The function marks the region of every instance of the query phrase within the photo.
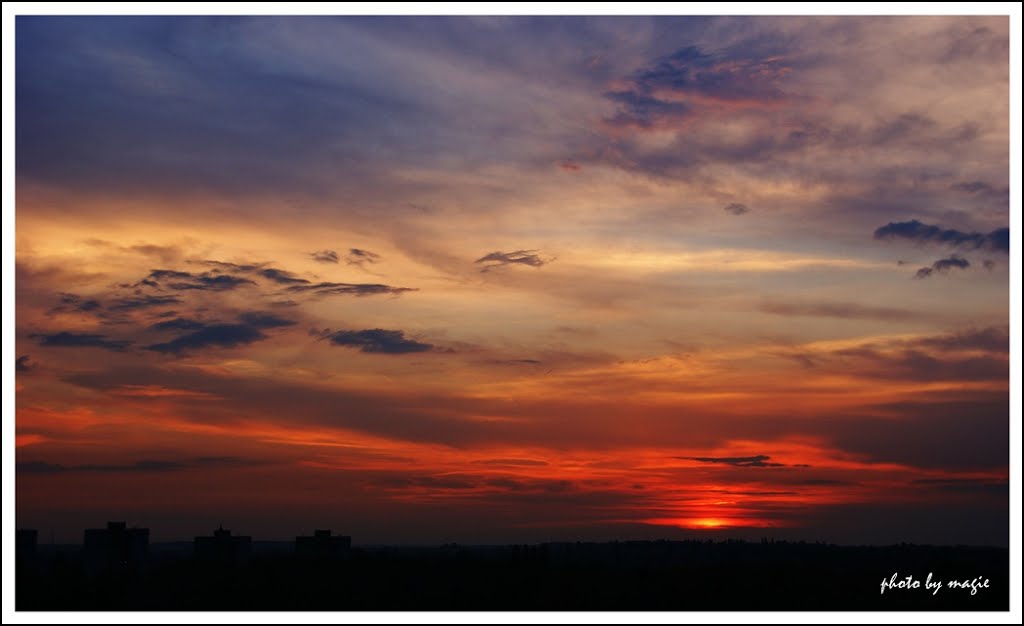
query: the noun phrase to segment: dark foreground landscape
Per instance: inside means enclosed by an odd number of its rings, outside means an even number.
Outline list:
[[[292,543],[254,542],[247,553],[199,553],[192,543],[151,544],[144,562],[110,561],[95,563],[80,547],[40,546],[36,553],[19,558],[16,595],[18,610],[738,610],[1009,610],[1009,550],[998,548],[916,546],[852,547],[794,542],[760,542],[644,541],[604,543],[555,543],[521,546],[360,547],[326,551],[303,551]],[[911,576],[921,586],[881,590],[881,581],[893,579],[897,582]],[[949,588],[949,580],[976,582],[978,589]],[[926,588],[928,574],[944,585],[936,594]]]

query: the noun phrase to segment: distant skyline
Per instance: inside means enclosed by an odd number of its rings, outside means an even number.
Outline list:
[[[359,544],[488,543],[738,536],[872,543],[908,542],[1007,545],[1009,538],[1009,19],[995,17],[28,17],[16,19],[16,523],[70,544],[111,519],[150,528],[154,543],[207,534],[220,523],[252,538],[286,540],[327,527]]]

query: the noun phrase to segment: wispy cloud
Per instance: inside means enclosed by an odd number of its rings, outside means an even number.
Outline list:
[[[16,463],[16,472],[22,474],[52,474],[76,472],[123,473],[156,473],[181,471],[191,469],[206,469],[219,466],[225,467],[260,464],[240,457],[228,456],[218,457],[198,457],[180,460],[144,459],[128,463],[100,463],[68,465],[43,461],[28,461]]]
[[[381,255],[368,250],[357,248],[351,248],[346,257],[346,264],[362,267],[378,263],[381,259]]]
[[[733,202],[726,205],[723,209],[724,211],[733,215],[742,215],[748,213],[750,210],[748,206],[742,203]]]
[[[382,284],[364,283],[351,283],[322,282],[318,283],[292,285],[285,290],[292,293],[306,293],[318,296],[337,295],[365,296],[380,295],[399,295],[403,293],[417,291],[417,288],[397,287]]]
[[[333,250],[321,250],[309,254],[313,259],[313,260],[324,263],[339,263],[339,256],[337,252]]]
[[[424,352],[434,349],[434,345],[417,341],[405,337],[404,331],[398,330],[387,330],[379,329],[324,331],[320,332],[320,338],[338,346],[357,348],[360,352],[383,354],[400,354]]]
[[[514,265],[525,265],[531,267],[540,267],[551,261],[540,257],[537,250],[519,250],[511,252],[492,252],[476,260],[475,263],[483,265],[481,272],[486,272],[499,267]]]
[[[919,312],[900,308],[867,306],[855,302],[835,301],[814,302],[800,301],[784,301],[772,299],[763,301],[758,307],[760,311],[776,315],[791,316],[826,317],[845,319],[866,319],[888,321],[901,321],[920,319],[927,316]]]
[[[727,465],[735,467],[783,467],[784,465],[780,463],[770,461],[771,457],[767,455],[755,455],[751,456],[729,457],[678,457],[679,459],[697,461],[702,463]]]

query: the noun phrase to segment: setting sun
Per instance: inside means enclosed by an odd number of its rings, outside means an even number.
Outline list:
[[[735,524],[730,521],[722,518],[697,518],[684,523],[687,527],[703,529],[715,529],[725,527],[734,526]]]

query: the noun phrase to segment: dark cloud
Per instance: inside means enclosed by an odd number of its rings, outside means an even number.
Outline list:
[[[502,458],[497,459],[489,459],[472,461],[473,464],[484,465],[513,466],[545,466],[549,465],[546,461],[530,459]]]
[[[981,180],[967,180],[960,182],[955,182],[949,185],[950,190],[964,194],[974,202],[981,202],[993,208],[1007,210],[1010,203],[1010,186],[1003,184],[997,185]]]
[[[797,495],[800,493],[795,491],[761,490],[741,490],[719,489],[708,489],[707,492],[719,494],[734,495],[756,497],[765,497],[789,495]]]
[[[46,347],[90,347],[101,348],[114,351],[124,351],[131,343],[130,341],[111,339],[101,334],[81,333],[62,331],[54,334],[30,334],[30,338],[37,339],[39,345]]]
[[[982,480],[970,478],[949,478],[931,479],[914,479],[914,484],[935,488],[943,491],[956,492],[1004,494],[1009,494],[1009,483],[1005,481]]]
[[[919,279],[925,279],[937,272],[942,273],[946,273],[952,269],[966,269],[970,267],[970,261],[956,255],[952,255],[949,257],[935,261],[932,266],[919,268],[915,274],[914,278]]]
[[[922,135],[937,126],[935,121],[923,115],[915,113],[904,113],[882,123],[868,132],[868,136],[864,138],[869,144],[880,145]]]
[[[911,341],[910,344],[917,347],[938,349],[945,351],[970,350],[987,351],[999,353],[1006,353],[1009,349],[1009,335],[1008,330],[1004,328],[989,327],[987,328],[966,330],[947,334],[920,338]]]
[[[232,272],[257,276],[279,284],[291,285],[300,284],[309,284],[308,280],[300,278],[290,271],[272,267],[267,267],[268,263],[236,263],[213,260],[189,261],[214,268],[206,274],[221,275],[225,272]],[[320,253],[313,253],[314,258]]]
[[[777,58],[754,58],[739,50],[717,54],[706,53],[697,46],[688,46],[658,60],[651,66],[636,73],[634,80],[648,92],[662,89],[683,93],[701,94],[725,100],[777,100],[785,97],[777,85],[777,80],[788,71],[785,64]]]
[[[172,295],[140,295],[116,299],[109,304],[108,308],[115,311],[125,311],[149,308],[179,304],[182,302],[179,296]]]
[[[333,250],[321,250],[309,254],[316,261],[326,263],[339,263],[339,256],[337,252]]]
[[[749,212],[750,210],[747,205],[741,203],[733,202],[723,207],[723,210],[731,214],[736,215],[742,215]]]
[[[76,294],[70,293],[60,293],[60,304],[50,312],[64,312],[68,311],[85,312],[87,313],[97,311],[103,307],[99,300],[91,298],[84,298]]]
[[[60,313],[84,313],[92,315],[106,323],[117,323],[126,321],[124,313],[134,310],[158,307],[181,303],[180,297],[171,295],[146,295],[139,293],[137,289],[134,295],[114,298],[105,303],[99,298],[85,298],[73,293],[61,293],[59,303],[50,310],[49,314]],[[153,287],[160,287],[155,281],[147,278],[137,283],[128,285],[120,285],[125,288],[136,288],[143,285]]]
[[[174,310],[167,310],[153,313],[152,316],[155,319],[166,319],[176,317],[178,314],[178,312]]]
[[[16,473],[21,474],[47,474],[63,472],[68,469],[64,466],[41,461],[16,462]]]
[[[851,370],[849,364],[845,364],[847,373],[858,373],[862,376],[875,378],[926,381],[955,380],[965,381],[1006,380],[1009,375],[1009,364],[1004,356],[973,356],[967,357],[943,355],[935,356],[919,349],[909,349],[886,352],[882,352],[870,347],[837,350],[834,355],[861,360],[863,367],[858,370]]]
[[[373,264],[378,263],[381,259],[380,255],[368,250],[356,248],[351,248],[346,258],[347,264],[362,267],[368,264]]]
[[[268,263],[236,263],[212,260],[194,261],[193,262],[213,267],[213,272],[233,272],[243,274],[247,274],[265,279],[277,284],[285,285],[288,291],[295,292],[308,291],[318,293],[331,293],[331,289],[349,286],[341,283],[314,283],[298,276],[294,272],[272,267],[267,267]],[[327,263],[338,263],[338,254],[332,250],[320,250],[309,255],[316,261]],[[378,285],[352,285],[351,294],[362,290],[368,294],[371,287],[385,290],[377,293],[389,292],[394,293],[413,290],[405,288],[395,288]],[[363,253],[364,262],[373,262],[378,257],[374,253],[354,249],[353,252]],[[340,289],[334,293],[345,293]],[[351,253],[348,258],[353,258]]]
[[[963,469],[1004,468],[1010,463],[1007,430],[1010,417],[1009,395],[1004,391],[945,397],[932,392],[904,401],[863,407],[863,413],[852,413],[842,416],[820,416],[821,434],[842,450],[855,454],[864,455],[876,462],[896,462],[924,468]]]
[[[964,181],[950,185],[950,189],[972,195],[973,196],[996,200],[1005,201],[1009,200],[1009,187],[1003,186],[998,187],[983,181]]]
[[[194,276],[191,273],[182,271],[163,269],[152,269],[146,278],[157,281],[165,279],[190,279]]]
[[[140,460],[130,465],[88,465],[78,466],[77,469],[91,471],[127,471],[160,472],[182,469],[184,465],[180,463],[172,461],[156,460]]]
[[[404,332],[399,330],[369,329],[354,331],[350,330],[330,331],[323,331],[320,335],[322,339],[329,340],[333,345],[358,348],[362,353],[396,354],[413,353],[430,351],[435,347],[431,344],[422,343],[405,337]]]
[[[915,150],[948,150],[953,145],[970,143],[973,139],[970,128],[949,129],[941,125],[914,123],[915,116],[900,116],[869,127],[845,126],[837,128],[808,110],[806,118],[785,127],[777,124],[773,113],[776,103],[752,100],[713,103],[705,100],[685,100],[693,105],[694,111],[684,116],[657,116],[645,111],[623,112],[605,122],[613,128],[583,153],[584,158],[650,177],[698,182],[704,178],[699,175],[704,167],[722,163],[760,177],[781,175],[818,178],[823,175],[815,157],[804,158],[811,152],[845,153],[887,149],[894,145]],[[867,168],[853,172],[829,172],[829,180],[845,181],[870,179],[871,190],[848,196],[838,193],[826,201],[827,210],[837,210],[847,204],[862,212],[866,209],[887,216],[904,209],[908,204],[919,205],[940,200],[928,187],[918,184],[910,188],[903,184],[887,181],[893,175],[889,169],[869,175]],[[656,146],[622,130],[623,125],[638,129],[657,128],[676,131],[674,137],[667,134]],[[750,121],[760,118],[760,123],[741,135],[715,132],[719,124],[728,124],[729,117]],[[685,124],[691,116],[702,123]],[[664,92],[658,91],[656,97],[665,100]],[[798,165],[795,161],[806,161],[809,165]],[[797,103],[802,97],[794,95],[793,102]],[[907,175],[922,176],[918,170]]]
[[[256,377],[220,374],[191,367],[175,367],[171,364],[158,367],[142,365],[68,374],[62,379],[71,384],[116,396],[126,385],[147,386],[168,384],[168,377],[173,375],[174,387],[221,398],[223,402],[204,402],[189,409],[185,419],[230,426],[250,419],[277,422],[286,417],[290,425],[305,424],[330,431],[348,429],[411,441],[443,443],[447,445],[464,446],[473,441],[506,442],[519,432],[519,425],[503,421],[483,421],[474,418],[478,415],[504,414],[511,406],[504,402],[434,393],[417,392],[386,394],[357,389],[328,389],[308,384],[289,383],[278,376]]]
[[[155,270],[139,284],[158,286],[168,279],[176,280],[165,285],[174,289],[194,289],[227,290],[244,285],[256,284],[253,280],[237,275],[244,274],[285,286],[286,291],[293,293],[310,293],[316,295],[369,295],[390,294],[395,295],[417,289],[376,284],[356,284],[329,282],[314,283],[289,271],[272,267],[267,267],[267,263],[236,263],[212,260],[190,261],[211,267],[210,271],[198,274],[172,270]],[[376,262],[381,258],[377,254],[366,250],[352,249],[346,259],[347,263],[360,266]],[[332,251],[321,251],[311,254],[322,262],[337,262],[337,254]]]
[[[245,312],[238,316],[240,321],[253,327],[258,328],[276,328],[296,325],[295,321],[269,313],[259,312]]]
[[[360,283],[356,284],[328,282],[287,286],[286,291],[293,293],[308,293],[319,296],[336,295],[368,296],[375,295],[399,295],[406,292],[419,291],[415,288],[397,287],[381,284],[372,284]]]
[[[930,243],[975,249],[983,248],[1005,253],[1009,253],[1009,228],[1001,228],[994,230],[987,234],[978,232],[965,232],[954,229],[946,229],[935,225],[925,224],[915,219],[907,222],[891,222],[875,230],[874,239],[882,240],[905,239],[922,243]]]
[[[167,285],[169,288],[177,290],[203,290],[222,291],[231,290],[246,285],[255,284],[252,280],[230,275],[201,275],[193,277],[192,281],[171,282]]]
[[[950,43],[948,49],[941,59],[946,63],[961,61],[986,62],[992,63],[1005,62],[1010,46],[1010,41],[1008,37],[985,26],[964,28]]]
[[[952,184],[950,187],[951,189],[970,193],[988,192],[992,190],[992,186],[990,184],[980,181],[971,181],[969,182],[963,182]]]
[[[770,462],[770,456],[766,455],[753,455],[755,456],[737,457],[676,457],[685,460],[689,460],[712,464],[722,464],[737,467],[785,467],[782,463]]]
[[[658,123],[685,118],[691,111],[691,107],[683,103],[663,100],[656,97],[635,91],[608,91],[603,94],[608,99],[620,105],[614,116],[605,119],[606,123],[614,127],[631,126],[647,129]]]
[[[27,461],[17,463],[16,468],[17,473],[57,473],[75,471],[115,472],[147,472],[176,471],[193,467],[201,467],[215,465],[235,465],[247,463],[244,459],[237,457],[198,457],[187,461],[175,461],[148,459],[144,459],[130,463],[120,463],[102,464],[90,463],[79,465],[65,465],[43,461]]]
[[[197,330],[204,327],[204,323],[197,320],[186,318],[174,318],[155,323],[149,326],[150,330],[165,331],[171,330],[178,331]]]
[[[782,352],[778,356],[792,360],[803,367],[809,369],[816,367],[818,364],[816,360],[810,356],[810,355],[798,352]]]
[[[266,264],[246,263],[238,263],[215,260],[194,260],[188,262],[208,266],[214,268],[219,271],[231,271],[243,273],[249,273],[263,268]]]
[[[254,464],[255,462],[236,456],[225,455],[221,456],[201,456],[193,459],[194,463],[206,466],[215,465],[219,466],[224,465],[243,465]]]
[[[480,490],[489,491],[494,490],[543,494],[559,494],[571,491],[576,487],[571,481],[558,479],[531,479],[461,473],[436,475],[432,474],[396,474],[390,473],[376,478],[372,482],[376,485],[391,489],[414,489],[421,488],[451,490]]]
[[[543,259],[537,254],[537,250],[519,250],[512,252],[502,252],[498,251],[490,253],[476,260],[474,263],[483,264],[482,272],[486,272],[494,268],[511,265],[526,265],[532,267],[541,267],[550,261]]]
[[[229,347],[249,343],[264,338],[261,330],[271,328],[283,328],[296,325],[295,321],[261,311],[247,311],[239,315],[239,324],[210,323],[184,318],[177,318],[152,325],[149,329],[164,331],[170,330],[183,331],[192,331],[169,342],[148,346],[148,349],[164,352],[177,352],[214,345]]]
[[[574,490],[576,486],[572,481],[561,479],[516,479],[500,477],[488,479],[484,482],[485,486],[513,492],[526,492],[546,494],[563,494]]]
[[[1010,375],[1007,354],[1009,350],[1009,333],[1006,327],[984,327],[934,335],[867,343],[830,352],[806,355],[817,365],[848,375],[897,380],[930,381],[953,380],[976,381],[1006,381]]]
[[[792,316],[825,317],[845,319],[867,319],[885,321],[920,320],[925,315],[910,310],[885,307],[873,307],[851,302],[787,302],[775,300],[766,300],[759,305],[758,310],[775,315]]]
[[[217,347],[230,348],[249,344],[268,337],[256,327],[246,323],[234,324],[225,324],[221,323],[206,325],[199,329],[176,338],[168,342],[149,345],[146,349],[157,352],[168,354],[180,354],[209,347]]]
[[[176,290],[199,290],[222,291],[232,290],[241,286],[256,284],[252,280],[234,275],[215,272],[206,272],[199,274],[175,270],[155,269],[144,279],[138,284],[149,286],[160,286]]]
[[[421,488],[452,490],[464,490],[475,489],[481,485],[479,477],[453,474],[451,475],[424,475],[420,476],[398,475],[387,476],[376,480],[376,484],[382,487],[396,489]]]
[[[1007,380],[1009,376],[1009,363],[1005,358],[994,356],[981,356],[962,358],[936,358],[928,354],[913,350],[907,350],[892,363],[903,368],[907,376],[922,380]]]
[[[16,358],[16,372],[29,372],[32,368],[29,355],[22,355]]]
[[[68,471],[170,471],[185,468],[183,464],[172,461],[158,461],[147,459],[124,465],[98,465],[94,464],[78,465],[63,465],[41,461],[27,461],[23,463],[17,463],[16,469],[18,473],[56,473]]]
[[[1010,247],[1010,237],[1009,228],[1001,228],[993,231],[988,235],[988,247],[996,251],[1003,252],[1009,255]]]
[[[286,284],[290,285],[297,284],[308,284],[309,281],[295,276],[290,272],[273,268],[266,268],[258,271],[259,275],[267,279],[280,284]]]
[[[818,486],[840,486],[853,484],[849,481],[836,479],[820,478],[804,478],[793,481],[788,481],[787,484]]]
[[[778,85],[789,68],[778,56],[753,57],[738,51],[710,54],[695,46],[688,46],[657,60],[652,64],[635,72],[625,82],[627,87],[605,92],[604,96],[620,106],[615,114],[605,121],[612,126],[634,126],[640,128],[648,128],[688,117],[702,103],[715,101],[746,105],[756,102],[775,102],[787,98]]]

